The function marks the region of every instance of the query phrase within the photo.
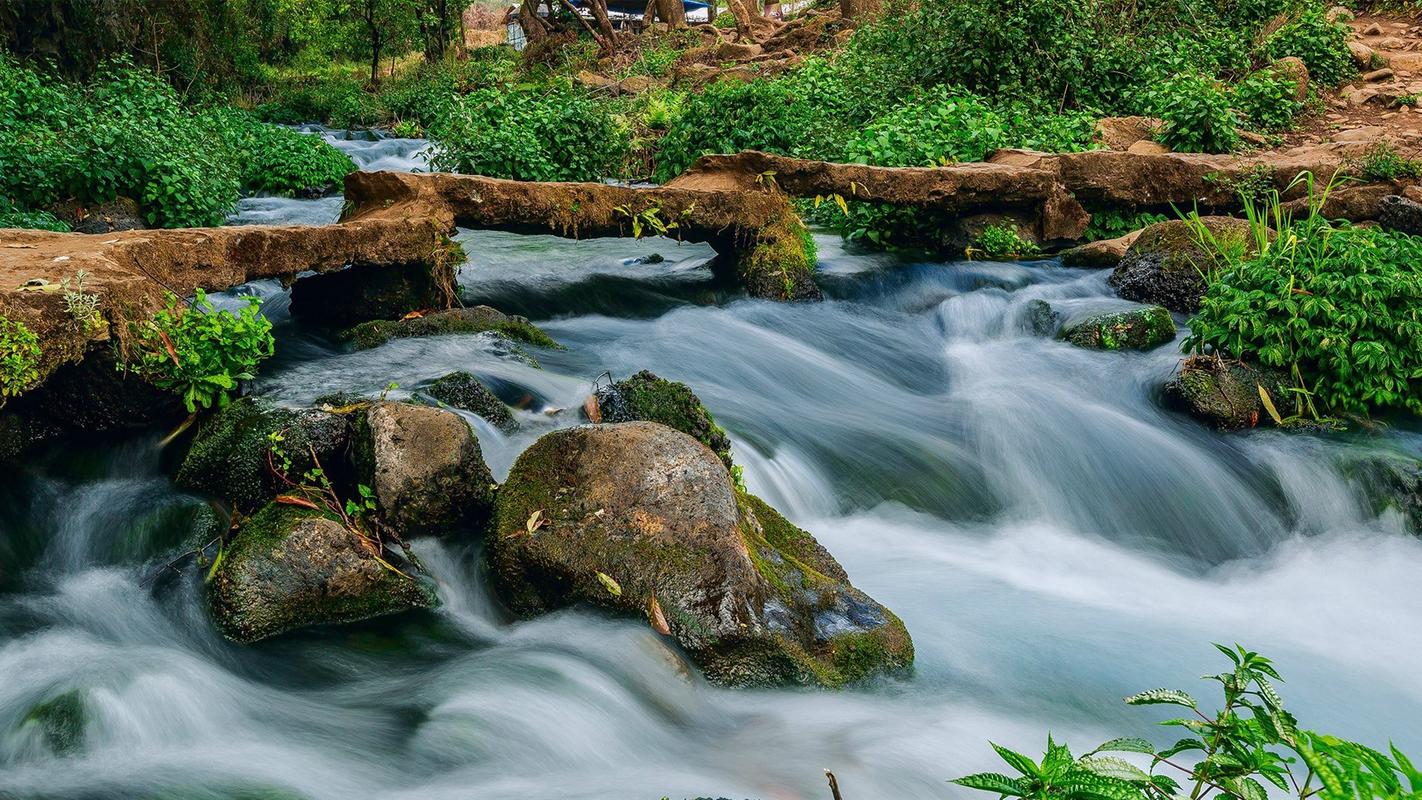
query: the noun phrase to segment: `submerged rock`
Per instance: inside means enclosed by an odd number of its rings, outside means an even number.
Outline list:
[[[482,305],[427,313],[422,316],[391,320],[375,320],[363,323],[343,332],[342,338],[353,342],[357,349],[368,349],[384,344],[392,339],[452,334],[492,332],[508,339],[541,347],[560,349],[560,345],[540,329],[521,316],[507,315],[491,307]]]
[[[1161,305],[1172,311],[1189,312],[1197,310],[1206,288],[1205,275],[1215,268],[1217,254],[1201,243],[1191,222],[1184,220],[1170,220],[1151,225],[1144,229],[1130,246],[1110,278],[1110,283],[1122,298]],[[1243,253],[1255,253],[1251,228],[1248,221],[1226,217],[1201,217],[1199,221],[1207,232],[1223,248],[1240,248]]]
[[[442,533],[455,528],[481,527],[489,518],[493,505],[494,481],[481,453],[478,438],[463,417],[446,410],[395,402],[378,402],[370,405],[358,419],[355,439],[356,469],[360,482],[371,487],[382,520],[404,535]]]
[[[436,605],[435,592],[422,580],[402,573],[378,560],[353,532],[334,519],[316,511],[271,503],[242,525],[227,548],[209,586],[209,604],[214,620],[224,635],[237,642],[250,643],[295,629],[320,624],[344,623]]]
[[[1026,304],[1025,313],[1025,323],[1027,330],[1036,336],[1046,337],[1053,336],[1056,332],[1061,321],[1061,315],[1046,301],[1039,299],[1033,299]]]
[[[34,730],[52,753],[58,755],[64,755],[76,752],[81,749],[84,743],[87,720],[83,692],[76,688],[36,705],[26,714],[21,723],[21,730]]]
[[[1095,314],[1080,321],[1068,324],[1062,331],[1061,336],[1073,345],[1084,348],[1110,350],[1144,350],[1153,348],[1172,340],[1176,333],[1175,323],[1166,309],[1159,305],[1124,311]]]
[[[1398,454],[1371,454],[1350,460],[1342,465],[1343,472],[1352,477],[1361,485],[1365,501],[1376,515],[1391,509],[1400,513],[1408,529],[1415,535],[1422,536],[1422,461]]]
[[[1222,430],[1231,430],[1253,427],[1269,419],[1258,389],[1263,386],[1282,415],[1288,413],[1281,404],[1287,396],[1287,383],[1281,374],[1242,363],[1208,356],[1193,356],[1183,361],[1178,371],[1164,387],[1164,396],[1167,406],[1187,413]]]
[[[543,437],[519,457],[499,495],[491,560],[496,588],[516,613],[529,616],[583,601],[647,619],[653,628],[676,639],[712,682],[729,685],[814,684],[836,687],[877,672],[909,666],[913,657],[912,641],[899,618],[850,584],[842,567],[806,532],[789,523],[764,502],[735,488],[726,469],[711,451],[687,435],[655,423],[635,422],[558,430]]]
[[[728,469],[733,466],[729,438],[691,389],[684,383],[666,380],[647,370],[642,370],[626,379],[598,389],[595,394],[596,410],[588,409],[592,421],[610,423],[645,421],[660,423],[693,437],[714,451]]]
[[[436,381],[430,388],[429,394],[443,404],[476,414],[502,430],[509,432],[516,430],[518,425],[508,407],[490,390],[472,374],[462,371],[446,375]]]
[[[351,427],[348,416],[316,409],[285,409],[259,398],[247,397],[234,401],[205,423],[197,435],[176,476],[176,484],[185,489],[207,493],[229,501],[240,511],[249,512],[272,500],[285,484],[272,470],[271,451],[273,433],[282,436],[280,447],[293,464],[286,472],[294,481],[318,462],[329,477],[338,478],[343,468],[350,439]]]

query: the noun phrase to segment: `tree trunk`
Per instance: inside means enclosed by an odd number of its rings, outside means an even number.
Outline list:
[[[741,38],[754,41],[755,23],[759,15],[758,9],[755,4],[756,0],[728,0],[729,9],[735,18],[737,31]]]
[[[842,17],[849,19],[871,16],[876,14],[881,10],[882,4],[881,0],[840,0],[840,8]]]
[[[615,46],[615,32],[610,19],[606,0],[587,0],[587,4],[593,15],[599,30],[606,41],[605,48],[610,54]]]
[[[687,27],[687,22],[685,10],[682,0],[655,0],[657,16],[670,27],[674,29]]]
[[[544,22],[537,12],[537,0],[522,0],[519,12],[519,22],[524,32],[526,39],[530,44],[545,37],[549,33]]]

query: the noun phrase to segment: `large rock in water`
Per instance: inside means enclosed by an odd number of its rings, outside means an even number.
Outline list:
[[[370,405],[358,421],[355,444],[357,473],[360,481],[373,489],[380,517],[403,535],[444,533],[454,529],[480,528],[488,521],[493,504],[494,480],[484,460],[477,436],[463,418],[448,410],[395,402],[378,402]]]
[[[1197,310],[1206,288],[1205,276],[1216,267],[1217,254],[1210,245],[1202,244],[1192,223],[1185,220],[1169,220],[1146,227],[1131,245],[1111,276],[1110,283],[1122,298],[1144,303],[1159,304],[1172,311],[1189,312]],[[1256,253],[1249,222],[1227,217],[1202,217],[1198,220],[1217,244],[1225,248],[1240,248],[1242,253]]]
[[[319,464],[328,477],[340,481],[346,463],[352,425],[346,416],[315,409],[290,409],[278,407],[260,398],[246,397],[234,401],[204,424],[195,438],[176,475],[176,482],[181,488],[210,494],[231,502],[240,511],[247,513],[270,501],[285,485],[273,471],[269,456],[273,443],[272,434],[281,436],[279,446],[292,462],[288,477],[297,481],[308,470]]]
[[[713,682],[730,685],[767,685],[787,682],[839,686],[878,671],[908,666],[914,654],[907,630],[894,614],[849,584],[845,571],[808,533],[794,526],[759,499],[736,490],[725,467],[710,450],[687,435],[655,423],[637,422],[564,429],[544,436],[519,457],[498,496],[496,530],[490,553],[496,587],[515,612],[529,616],[584,601],[649,620],[652,627],[675,638]]]
[[[470,372],[459,371],[441,377],[429,388],[429,395],[446,405],[476,414],[507,433],[517,429],[518,425],[508,407],[489,389]]]
[[[521,316],[505,314],[489,306],[479,306],[442,310],[396,320],[377,319],[357,325],[343,332],[342,338],[353,342],[357,349],[367,349],[380,346],[393,339],[454,334],[473,334],[489,332],[513,341],[557,349],[562,347],[543,331]]]
[[[1109,350],[1144,350],[1153,348],[1172,340],[1176,333],[1175,324],[1169,312],[1161,306],[1149,306],[1124,311],[1095,314],[1077,322],[1069,323],[1062,331],[1062,337],[1072,344],[1082,348]]]
[[[1257,368],[1242,362],[1205,356],[1194,356],[1182,362],[1176,374],[1164,387],[1164,398],[1167,405],[1223,430],[1231,430],[1252,427],[1270,419],[1263,404],[1258,388],[1263,387],[1282,416],[1292,413],[1286,406],[1287,383],[1283,375],[1276,372]]]
[[[690,435],[715,452],[729,470],[732,466],[729,438],[692,390],[684,383],[666,380],[647,370],[642,370],[626,379],[598,389],[594,396],[595,406],[590,404],[585,409],[594,422],[616,423],[638,421],[656,422]]]
[[[343,524],[316,511],[271,503],[246,522],[231,540],[209,586],[209,604],[214,620],[225,636],[245,644],[305,626],[349,622],[435,605],[438,599],[425,581],[397,571],[379,561]]]

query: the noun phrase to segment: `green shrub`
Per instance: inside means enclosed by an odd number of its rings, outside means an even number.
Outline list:
[[[980,234],[975,243],[976,247],[969,248],[968,255],[981,255],[988,258],[1018,258],[1035,256],[1041,252],[1035,242],[1025,239],[1021,236],[1016,225],[988,225]]]
[[[1303,60],[1308,69],[1310,80],[1319,85],[1329,87],[1336,86],[1353,76],[1357,72],[1348,47],[1351,30],[1342,23],[1328,21],[1322,6],[1308,8],[1294,21],[1275,32],[1265,43],[1264,49],[1270,61],[1293,55]]]
[[[1372,181],[1390,181],[1422,177],[1422,161],[1400,155],[1387,141],[1379,141],[1369,147],[1353,167],[1362,178]]]
[[[1132,706],[1161,705],[1184,708],[1180,717],[1161,723],[1179,730],[1184,737],[1161,751],[1145,738],[1127,737],[1112,739],[1079,758],[1048,736],[1046,755],[1040,762],[996,744],[991,745],[1016,775],[981,773],[957,779],[953,783],[1000,796],[1040,800],[1166,800],[1187,796],[1200,799],[1210,795],[1237,800],[1265,800],[1272,795],[1265,782],[1282,794],[1302,800],[1316,796],[1321,800],[1414,799],[1422,795],[1422,774],[1396,746],[1387,754],[1354,742],[1300,728],[1297,720],[1286,708],[1274,683],[1283,681],[1270,660],[1236,645],[1232,648],[1214,645],[1231,660],[1226,671],[1203,678],[1220,684],[1224,700],[1218,712],[1207,714],[1192,695],[1176,689],[1152,689],[1124,699]],[[1137,754],[1149,758],[1149,765],[1141,768],[1115,754]]]
[[[37,337],[23,322],[0,316],[0,407],[10,397],[20,394],[34,384],[39,378],[37,368],[41,353]]]
[[[1226,153],[1237,149],[1241,142],[1236,130],[1237,118],[1230,104],[1230,99],[1223,86],[1215,80],[1196,74],[1179,74],[1161,83],[1151,90],[1148,101],[1151,111],[1165,122],[1156,138],[1174,150],[1181,152]]]
[[[792,156],[805,141],[815,118],[810,102],[789,81],[769,80],[747,82],[724,80],[712,84],[689,98],[659,144],[655,175],[658,180],[665,181],[683,172],[700,156],[710,153],[735,153],[748,148]]]
[[[1242,259],[1238,253],[1225,253],[1224,266],[1211,276],[1198,314],[1190,320],[1185,350],[1198,353],[1217,353],[1281,369],[1292,377],[1294,397],[1280,399],[1275,405],[1315,417],[1326,414],[1360,414],[1396,408],[1422,414],[1422,322],[1415,310],[1422,301],[1422,238],[1375,228],[1362,228],[1326,220],[1317,211],[1323,196],[1314,198],[1313,214],[1293,222],[1279,208],[1276,191],[1264,215],[1252,214],[1261,247],[1258,256]],[[1261,231],[1270,224],[1279,232],[1276,241],[1268,242]]]
[[[1118,238],[1142,229],[1154,223],[1166,221],[1167,217],[1162,214],[1136,211],[1130,212],[1111,210],[1092,212],[1090,223],[1083,237],[1088,241],[1094,241]]]
[[[239,381],[252,379],[256,366],[275,351],[270,321],[259,314],[260,300],[249,296],[238,314],[215,309],[200,288],[192,306],[184,309],[177,296],[169,295],[167,306],[145,324],[136,326],[136,361],[130,365],[156,386],[180,394],[188,410],[226,405],[230,393],[237,389]]]
[[[1273,132],[1284,131],[1293,128],[1295,116],[1303,109],[1303,103],[1296,98],[1296,84],[1293,78],[1273,70],[1266,69],[1255,72],[1235,86],[1231,105],[1252,129]]]
[[[430,132],[434,143],[431,162],[434,169],[530,181],[580,181],[595,180],[616,175],[630,145],[628,133],[616,123],[606,108],[580,91],[560,88],[545,93],[522,87],[479,90],[461,98],[448,122]]]
[[[239,179],[242,189],[247,192],[289,195],[340,186],[345,175],[355,170],[356,166],[348,156],[318,136],[260,122],[250,114],[233,110],[209,111],[204,118],[213,134],[223,142],[240,170]]]
[[[44,211],[37,211],[25,210],[11,205],[0,197],[0,228],[34,229],[61,232],[70,232],[70,227],[51,213]]]

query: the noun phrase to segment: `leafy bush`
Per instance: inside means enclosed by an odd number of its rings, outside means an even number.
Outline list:
[[[169,294],[167,306],[142,325],[136,326],[137,352],[134,368],[156,386],[181,394],[188,411],[226,405],[229,394],[237,389],[239,380],[250,380],[257,365],[274,352],[271,322],[259,314],[260,300],[254,297],[245,298],[246,303],[236,315],[226,310],[217,311],[200,288],[191,307],[185,309],[176,296]]]
[[[1312,214],[1293,222],[1280,208],[1276,191],[1266,213],[1255,213],[1249,204],[1261,252],[1251,259],[1225,252],[1224,266],[1211,276],[1199,313],[1189,321],[1191,333],[1183,344],[1187,351],[1228,355],[1284,370],[1293,380],[1291,406],[1302,415],[1366,413],[1398,407],[1422,414],[1422,321],[1414,311],[1422,298],[1422,238],[1375,228],[1361,228],[1325,220],[1318,211],[1326,192],[1312,199]],[[1272,243],[1264,235],[1266,224],[1279,232]]]
[[[1402,156],[1387,141],[1379,141],[1369,147],[1354,167],[1361,177],[1367,180],[1380,181],[1391,181],[1422,176],[1422,161]]]
[[[995,751],[1018,775],[983,773],[961,777],[953,783],[1003,796],[1038,800],[1169,800],[1184,796],[1182,782],[1193,786],[1190,798],[1202,798],[1212,792],[1231,800],[1266,800],[1269,795],[1262,781],[1300,800],[1316,796],[1325,800],[1422,797],[1422,772],[1394,746],[1388,755],[1358,743],[1300,728],[1294,716],[1286,710],[1273,681],[1283,681],[1270,660],[1245,648],[1215,645],[1231,662],[1227,671],[1204,678],[1221,684],[1224,704],[1211,716],[1201,711],[1197,700],[1183,690],[1155,689],[1124,698],[1129,705],[1168,705],[1186,708],[1189,715],[1162,724],[1182,729],[1186,736],[1167,749],[1157,750],[1149,740],[1133,737],[1112,739],[1079,758],[1048,736],[1047,751],[1041,762],[993,743]],[[1149,758],[1149,766],[1141,768],[1114,753],[1138,754]],[[1180,755],[1198,753],[1192,766]],[[1158,771],[1169,768],[1179,773],[1179,779]]]
[[[1234,87],[1232,106],[1252,129],[1273,132],[1285,131],[1293,127],[1295,117],[1303,108],[1303,103],[1296,98],[1296,85],[1294,79],[1277,71],[1265,69],[1254,73]]]
[[[799,93],[790,82],[773,80],[745,82],[726,80],[711,84],[700,93],[689,98],[660,143],[655,175],[658,180],[664,181],[681,173],[699,157],[709,153],[734,153],[746,149],[756,149],[787,155],[795,154],[808,135],[815,116],[807,97]]]
[[[1146,212],[1129,212],[1104,210],[1092,213],[1090,222],[1084,236],[1087,241],[1093,241],[1118,238],[1142,229],[1154,223],[1166,221],[1167,217],[1162,214]]]
[[[38,380],[37,366],[41,353],[37,337],[23,322],[0,316],[0,407],[5,400],[26,390]]]
[[[1348,46],[1350,29],[1342,23],[1329,21],[1322,6],[1308,8],[1297,19],[1275,32],[1265,43],[1264,49],[1270,61],[1294,55],[1305,62],[1311,80],[1322,86],[1336,86],[1357,73]]]
[[[69,232],[71,227],[50,213],[45,211],[33,211],[20,209],[10,205],[0,197],[0,228],[34,229],[61,232]]]
[[[968,256],[980,255],[990,258],[1017,258],[1034,256],[1041,252],[1037,244],[1022,237],[1015,225],[988,225],[981,233],[977,239],[975,248],[969,248]]]
[[[1223,86],[1214,80],[1197,74],[1181,74],[1166,80],[1151,90],[1149,102],[1150,109],[1165,122],[1157,136],[1158,140],[1177,151],[1184,152],[1229,153],[1240,145],[1240,139],[1236,130],[1237,119],[1230,105],[1230,99]]]
[[[233,110],[209,111],[204,117],[213,132],[225,145],[240,169],[239,180],[243,190],[249,192],[291,195],[340,185],[344,176],[357,168],[351,159],[319,136],[300,133],[294,130],[263,123],[247,113]]]
[[[511,87],[502,90],[482,89],[461,98],[448,122],[430,133],[434,143],[431,163],[435,169],[530,181],[587,181],[615,175],[629,148],[629,134],[615,122],[607,110],[585,94],[571,89],[557,89],[544,93],[521,87]]]

